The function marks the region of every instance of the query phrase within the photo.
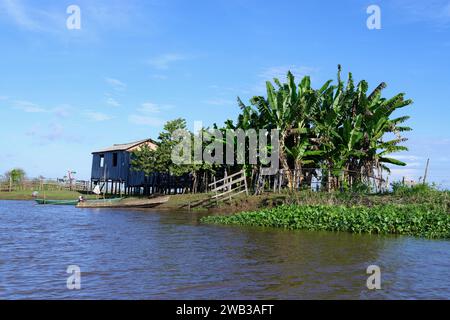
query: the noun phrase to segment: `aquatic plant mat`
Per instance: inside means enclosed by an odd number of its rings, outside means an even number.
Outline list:
[[[318,231],[339,231],[357,233],[386,234],[397,234],[433,238],[443,238],[450,239],[450,216],[446,211],[433,208],[427,205],[380,205],[371,207],[357,206],[352,207],[342,206],[310,205],[303,206],[295,205],[283,205],[278,207],[251,212],[245,212],[229,216],[211,216],[205,217],[201,221],[205,223],[252,226],[283,228],[292,230],[299,229]]]

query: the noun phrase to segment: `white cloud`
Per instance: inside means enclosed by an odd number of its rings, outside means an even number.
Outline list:
[[[111,97],[107,99],[106,103],[111,106],[115,107],[119,107],[120,105],[120,103],[113,98]]]
[[[400,180],[404,177],[407,179],[418,181],[419,177],[420,177],[424,174],[421,170],[412,168],[391,168],[391,179],[389,180]]]
[[[70,116],[75,113],[74,108],[67,104],[62,104],[57,107],[53,108],[44,108],[35,103],[29,101],[23,100],[15,100],[11,102],[15,110],[16,109],[28,113],[46,113],[55,116],[59,118],[66,118]],[[9,100],[7,97],[5,100]]]
[[[174,108],[174,106],[167,104],[157,104],[150,102],[145,102],[136,110],[139,112],[145,114],[150,114],[159,113],[163,111],[166,111],[170,109]]]
[[[402,13],[399,15],[401,19],[411,22],[428,22],[436,25],[445,27],[450,25],[450,2],[447,0],[430,0],[426,1],[418,0],[396,0],[392,2],[392,3],[396,9]]]
[[[57,117],[64,118],[70,116],[73,108],[70,105],[64,104],[54,108],[49,108],[47,109],[42,107],[35,103],[29,101],[23,100],[16,100],[12,102],[12,106],[13,104],[14,109],[20,110],[27,113],[46,113],[56,115]]]
[[[36,21],[32,20],[28,15],[25,8],[22,4],[20,0],[2,0],[1,5],[3,8],[5,13],[18,25],[27,29],[32,30],[36,30],[41,28]]]
[[[13,102],[13,104],[15,109],[21,110],[28,113],[44,113],[49,111],[41,107],[34,103],[27,101],[21,100],[17,100]]]
[[[149,17],[153,13],[143,12],[142,7],[146,2],[134,1],[113,0],[103,1],[97,0],[99,1],[84,1],[80,6],[83,14],[84,11],[84,16],[89,18],[90,27],[94,26],[95,29],[115,29],[119,28],[121,29],[133,27],[142,27],[143,23],[147,26]],[[76,1],[73,1],[76,5]]]
[[[161,80],[167,80],[168,78],[168,76],[167,75],[159,74],[153,74],[150,76],[154,79]]]
[[[405,162],[407,166],[401,167],[392,165],[388,165],[391,171],[391,176],[390,181],[399,181],[404,177],[407,179],[418,181],[419,178],[423,175],[426,162],[424,157],[412,154],[393,154],[388,156],[390,157]]]
[[[175,62],[176,62],[188,59],[183,55],[174,53],[167,53],[169,54],[165,54],[158,56],[154,57],[148,60],[147,63],[151,66],[156,69],[163,70],[168,69],[171,64]]]
[[[104,113],[93,111],[87,111],[83,114],[92,121],[99,122],[107,121],[112,119],[112,117]]]
[[[45,3],[42,1],[20,0],[0,0],[0,19],[3,21],[8,21],[27,31],[51,33],[64,36],[63,40],[67,41],[68,34],[66,24],[67,16],[66,9],[69,4],[75,4],[81,6],[82,17],[82,21],[86,21],[86,27],[76,31],[69,34],[71,35],[83,34],[82,40],[100,39],[99,32],[116,28],[128,28],[137,25],[141,28],[148,25],[148,14],[143,14],[142,9],[142,4],[137,1],[122,1],[118,0],[98,1],[77,1],[80,3],[67,3],[62,5],[57,1]]]
[[[125,90],[127,86],[126,84],[119,80],[118,79],[106,77],[105,80],[114,90],[121,91]]]
[[[149,102],[144,102],[136,111],[136,113],[129,115],[128,120],[131,123],[137,125],[143,125],[147,126],[158,127],[162,126],[166,122],[162,118],[154,116],[154,114],[158,114],[164,110],[168,110],[174,106],[168,105],[161,105]]]
[[[158,127],[163,125],[164,124],[164,120],[160,119],[160,118],[143,115],[137,114],[131,114],[128,119],[130,123],[138,125],[142,125],[149,126]]]
[[[261,71],[258,76],[266,81],[271,81],[275,78],[277,78],[281,81],[285,80],[289,70],[297,79],[302,78],[307,75],[311,75],[317,73],[318,69],[310,67],[304,66],[286,65],[288,66],[276,66],[267,68]]]
[[[160,113],[161,111],[161,107],[156,104],[148,102],[145,103],[144,102],[138,110],[139,111],[143,113]]]
[[[73,108],[69,105],[68,105],[65,104],[58,107],[52,109],[50,112],[54,113],[57,116],[61,118],[65,118],[70,116],[73,112]]]
[[[61,31],[65,31],[65,18],[66,20],[65,10],[58,10],[50,8],[41,9],[40,7],[33,7],[27,1],[26,5],[25,2],[20,0],[0,0],[0,14],[6,16],[11,21],[21,28],[29,31],[38,32],[57,33]]]
[[[413,155],[400,155],[392,154],[390,157],[403,161],[416,161],[424,159],[422,158],[424,157]]]
[[[37,140],[38,144],[44,144],[53,142],[62,141],[70,143],[76,143],[81,141],[81,138],[78,136],[67,134],[66,133],[63,125],[59,123],[50,123],[49,125],[43,126],[38,124],[31,127],[25,134]]]

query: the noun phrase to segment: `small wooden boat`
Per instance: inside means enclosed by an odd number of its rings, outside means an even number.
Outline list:
[[[74,206],[78,204],[78,200],[60,200],[42,199],[35,199],[36,203],[42,205],[72,205]]]
[[[147,199],[128,199],[118,198],[114,199],[94,200],[90,200],[78,203],[76,208],[149,208],[157,206],[166,202],[169,200],[170,196],[164,196],[162,197],[158,197]]]

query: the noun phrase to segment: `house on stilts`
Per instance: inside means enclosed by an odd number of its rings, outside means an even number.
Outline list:
[[[145,145],[153,149],[157,148],[156,142],[151,139],[137,141],[123,144],[114,144],[113,146],[92,152],[91,191],[93,186],[98,184],[100,186],[102,193],[109,194],[122,194],[129,195],[143,193],[142,189],[146,187],[149,183],[148,179],[142,171],[137,171],[132,169],[131,160],[131,156],[133,151]]]
[[[153,150],[157,148],[157,144],[152,138],[123,144],[114,144],[113,146],[92,152],[91,191],[95,185],[99,185],[101,192],[106,194],[137,195],[164,194],[177,193],[190,187],[189,177],[172,177],[166,174],[156,173],[146,176],[144,172],[133,169],[131,164],[132,152],[146,145]]]

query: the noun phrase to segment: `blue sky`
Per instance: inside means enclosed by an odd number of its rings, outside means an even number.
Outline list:
[[[166,120],[184,116],[191,126],[196,119],[206,124],[221,123],[228,118],[235,119],[239,110],[235,102],[238,95],[246,101],[250,96],[263,93],[264,82],[275,76],[282,78],[289,68],[298,76],[310,74],[315,86],[335,77],[337,64],[341,64],[345,72],[352,71],[356,80],[367,79],[372,88],[382,81],[387,82],[386,97],[403,91],[416,103],[403,112],[413,116],[409,123],[415,130],[408,134],[410,151],[400,156],[410,164],[406,167],[394,170],[394,176],[422,177],[426,159],[431,158],[430,179],[446,186],[450,186],[450,131],[448,125],[450,114],[450,0],[421,1],[417,0],[364,1],[360,0],[330,1],[260,1],[256,0],[126,1],[56,1],[0,0],[0,39],[2,46],[0,53],[0,174],[13,167],[23,167],[29,176],[62,177],[68,169],[78,171],[77,179],[89,179],[92,151],[115,143],[121,143],[149,137],[156,138]],[[382,30],[370,30],[366,27],[367,7],[373,3],[381,7]],[[70,30],[66,28],[67,7],[74,4],[81,8],[81,30]]]

